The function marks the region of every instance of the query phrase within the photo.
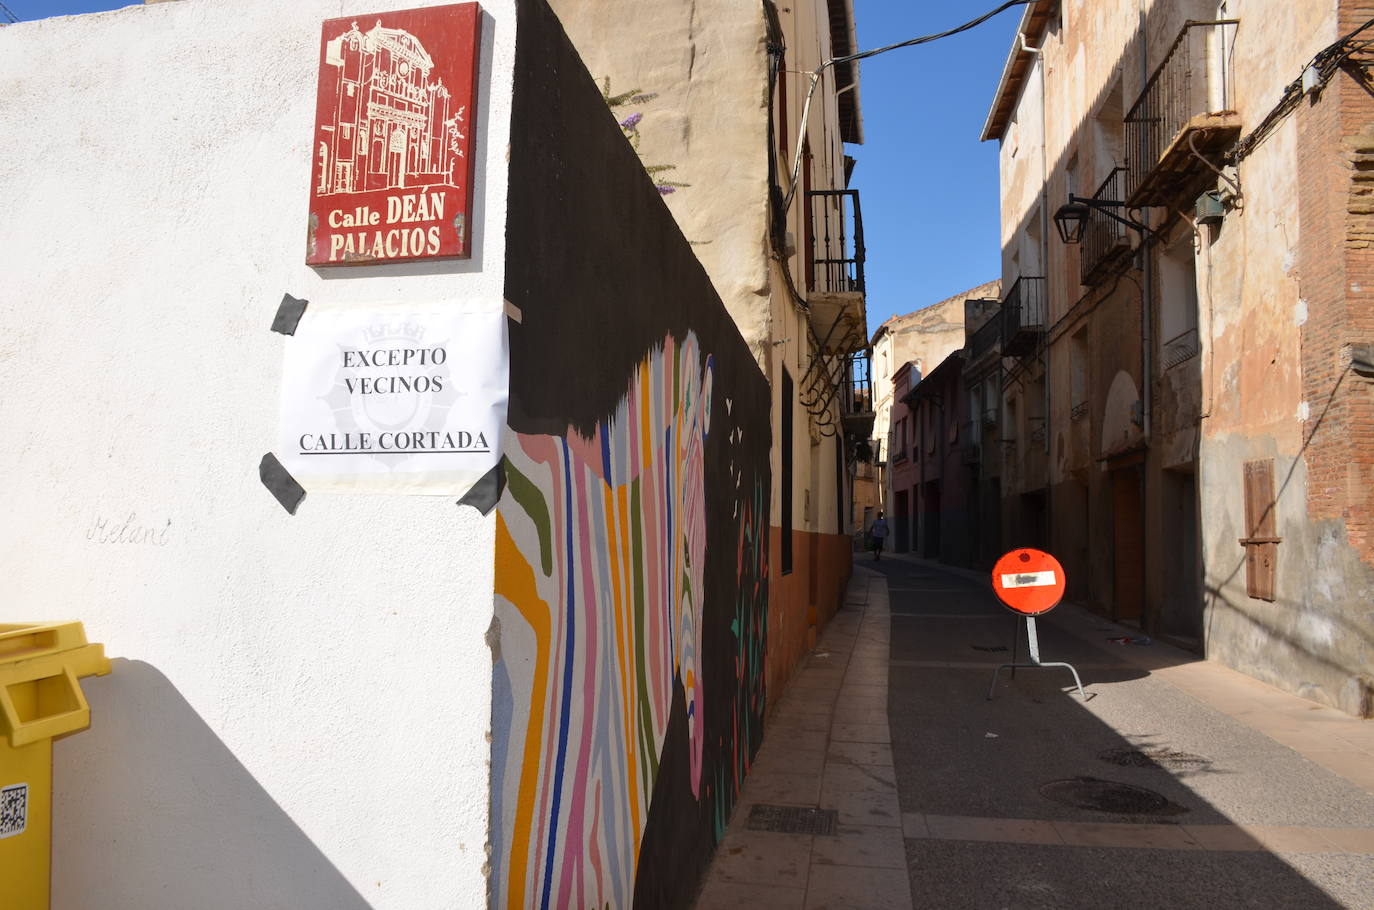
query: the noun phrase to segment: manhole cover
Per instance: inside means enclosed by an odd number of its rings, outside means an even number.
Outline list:
[[[1166,770],[1198,770],[1211,765],[1211,760],[1195,754],[1163,748],[1139,749],[1112,748],[1098,754],[1098,758],[1103,761],[1126,767],[1150,767]]]
[[[756,804],[751,807],[745,826],[750,830],[794,834],[835,835],[837,823],[837,810],[761,804]]]
[[[1171,804],[1163,795],[1147,789],[1128,784],[1092,778],[1076,778],[1045,783],[1039,789],[1040,794],[1052,800],[1081,809],[1123,814],[1158,814],[1171,811]]]

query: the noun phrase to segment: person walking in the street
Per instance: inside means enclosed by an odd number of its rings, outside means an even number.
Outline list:
[[[885,539],[888,535],[889,531],[887,522],[883,516],[884,513],[880,511],[878,516],[871,526],[869,532],[871,537],[875,556],[875,561],[880,561],[884,545]]]

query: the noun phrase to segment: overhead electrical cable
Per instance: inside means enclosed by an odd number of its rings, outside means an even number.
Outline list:
[[[802,158],[802,145],[804,141],[811,103],[824,71],[838,64],[859,61],[898,49],[920,45],[961,33],[984,23],[1007,9],[1032,3],[1037,0],[1008,0],[999,6],[977,17],[951,29],[910,39],[882,47],[833,58],[824,62],[813,72],[808,73],[809,85],[803,108],[796,147],[796,157],[790,174],[791,180],[783,204],[784,211],[789,209],[796,192]]]
[[[1009,0],[1000,6],[970,21],[945,31],[910,39],[886,46],[835,58],[825,63],[822,68],[832,65],[861,60],[894,50],[906,47],[915,46],[955,35],[973,28],[985,22],[1011,7],[1030,4],[1036,0]]]
[[[1374,25],[1374,19],[1370,19],[1346,35],[1319,51],[1304,68],[1303,73],[1284,88],[1279,101],[1250,133],[1240,138],[1227,154],[1228,162],[1237,164],[1245,158],[1277,128],[1280,122],[1295,110],[1303,97],[1326,86],[1337,70],[1355,54],[1368,49],[1371,41],[1356,41],[1357,37]]]

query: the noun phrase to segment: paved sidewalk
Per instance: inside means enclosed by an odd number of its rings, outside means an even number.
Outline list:
[[[857,567],[843,609],[836,614],[768,718],[763,743],[695,906],[704,910],[746,906],[754,910],[813,910],[848,907],[902,910],[912,907],[893,767],[888,720],[889,611],[886,581],[877,573]],[[770,806],[810,809],[789,820],[773,809],[772,827],[833,827],[831,834],[788,833],[749,828],[752,812],[755,828],[763,827]]]
[[[1008,908],[1297,907],[1318,910],[1374,910],[1374,726],[1303,700],[1166,645],[1121,647],[1107,642],[1130,631],[1068,604],[1039,621],[1043,658],[1074,663],[1090,695],[1079,700],[1064,670],[1033,670],[1001,675],[994,700],[986,698],[994,667],[1009,659],[1010,630],[1017,621],[996,604],[982,576],[899,556],[877,564],[860,558],[847,600],[769,717],[763,745],[705,881],[696,907],[807,908]],[[1135,816],[1047,799],[1047,787],[1085,782],[1128,784],[1158,796],[1164,805]]]

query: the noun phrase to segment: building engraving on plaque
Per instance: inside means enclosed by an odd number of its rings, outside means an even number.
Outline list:
[[[331,19],[324,24],[317,108],[316,140],[307,262],[313,266],[470,256],[467,219],[471,201],[472,113],[479,18],[475,3],[382,14],[370,28],[359,27],[361,19]]]

